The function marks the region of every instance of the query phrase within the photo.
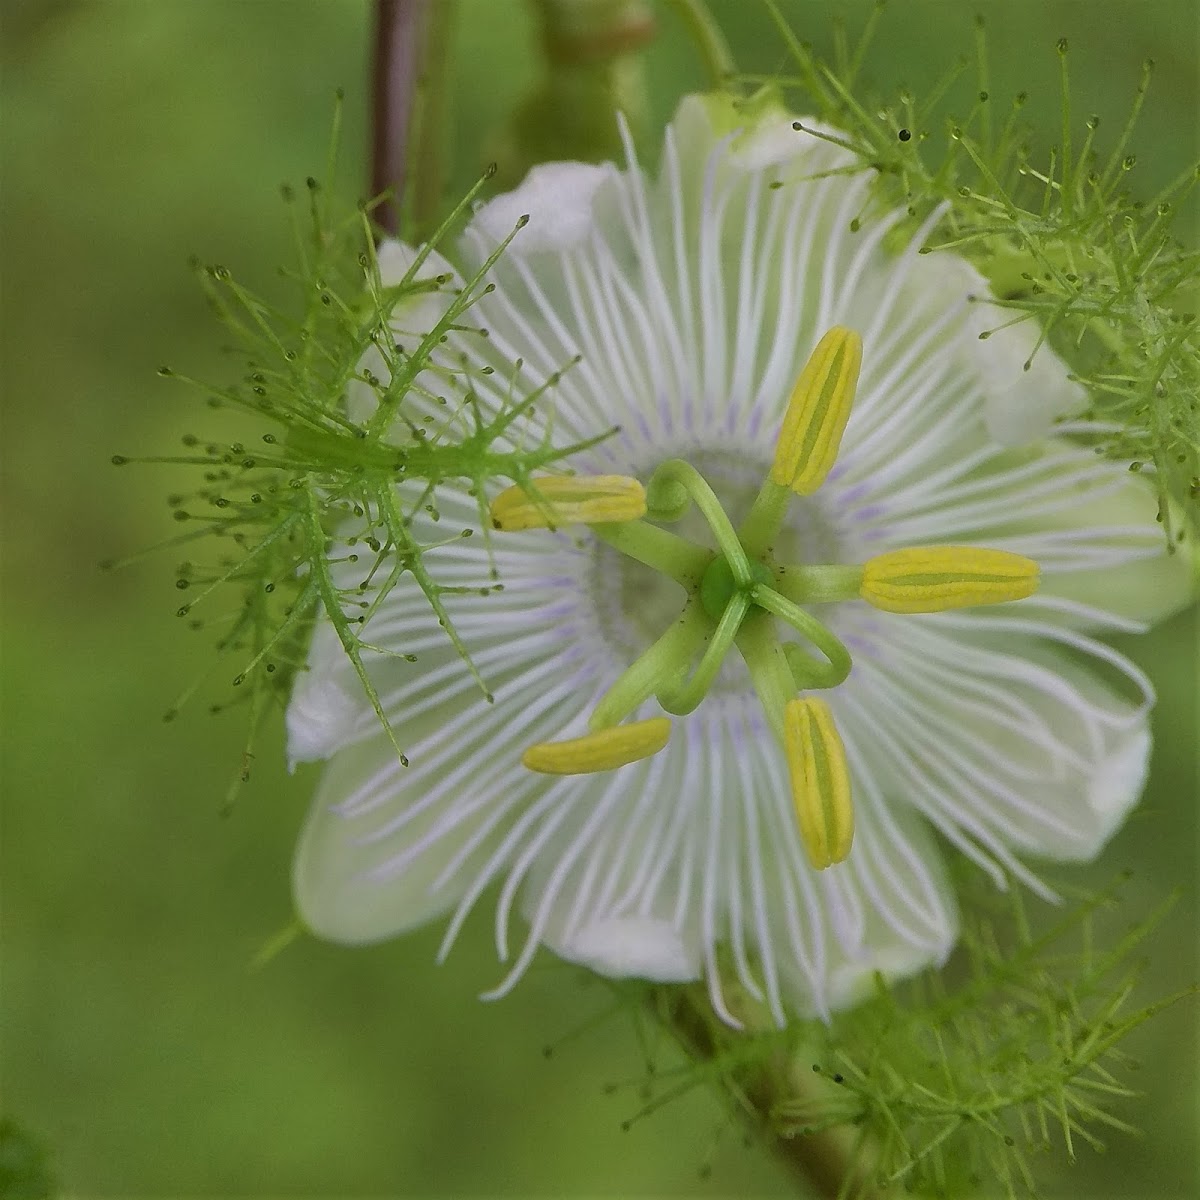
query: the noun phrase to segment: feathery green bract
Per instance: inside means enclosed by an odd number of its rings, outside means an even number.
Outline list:
[[[968,64],[958,63],[923,100],[904,90],[891,99],[865,95],[855,80],[886,1],[879,0],[853,52],[842,37],[835,63],[827,63],[795,35],[778,9],[767,0],[797,73],[744,79],[751,87],[765,84],[798,94],[817,116],[845,132],[845,138],[809,131],[851,148],[878,177],[879,195],[889,205],[906,205],[915,221],[943,202],[949,210],[927,249],[952,248],[975,263],[1014,322],[1032,320],[1066,360],[1091,397],[1089,416],[1112,425],[1112,432],[1098,438],[1096,450],[1137,470],[1152,463],[1164,531],[1170,546],[1186,537],[1172,502],[1179,502],[1194,537],[1200,530],[1200,332],[1195,309],[1200,297],[1200,252],[1181,243],[1172,223],[1200,178],[1200,162],[1189,167],[1157,195],[1140,201],[1127,188],[1137,158],[1129,150],[1154,65],[1148,59],[1127,121],[1104,154],[1097,147],[1098,118],[1088,117],[1079,131],[1071,109],[1067,41],[1060,41],[1062,124],[1060,141],[1045,164],[1032,162],[1020,111],[1027,97],[1019,93],[1001,118],[999,100],[989,95],[986,39],[981,17],[976,45],[977,99],[970,112],[937,128],[936,109]]]
[[[798,1021],[778,1030],[750,996],[733,997],[726,972],[726,999],[748,1027],[733,1031],[713,1014],[704,984],[670,987],[613,983],[618,1008],[632,1006],[637,1020],[647,999],[659,1025],[681,1043],[692,1062],[659,1072],[648,1049],[649,1076],[634,1082],[654,1093],[635,1118],[640,1119],[697,1086],[716,1082],[749,1122],[784,1140],[831,1136],[840,1142],[839,1158],[858,1167],[858,1176],[847,1181],[842,1196],[907,1193],[948,1198],[1037,1193],[1029,1155],[1058,1143],[1072,1160],[1079,1143],[1100,1148],[1099,1130],[1136,1131],[1110,1109],[1137,1096],[1120,1078],[1121,1068],[1132,1064],[1117,1046],[1133,1028],[1197,988],[1132,1010],[1128,1006],[1142,967],[1133,954],[1174,903],[1175,896],[1116,940],[1097,930],[1098,918],[1118,903],[1121,880],[1101,893],[1084,897],[1044,932],[1032,932],[1019,891],[1002,897],[971,886],[960,949],[947,967],[889,987],[879,978],[876,997],[835,1016],[832,1022]]]
[[[1130,954],[1173,905],[1174,896],[1116,941],[1092,936],[1095,917],[1115,900],[1115,887],[1084,900],[1040,936],[1030,933],[1019,891],[1010,896],[1011,911],[995,922],[975,911],[966,917],[959,959],[944,973],[930,973],[893,995],[881,986],[878,999],[842,1016],[815,1040],[811,1094],[776,1105],[774,1116],[784,1136],[833,1125],[854,1127],[876,1186],[913,1186],[922,1194],[950,1197],[990,1193],[984,1184],[1009,1197],[1037,1192],[1028,1156],[1058,1142],[1071,1162],[1080,1143],[1102,1150],[1102,1130],[1137,1131],[1109,1109],[1137,1095],[1117,1074],[1130,1061],[1117,1047],[1126,1034],[1181,995],[1126,1011],[1141,970]]]
[[[163,367],[161,374],[186,380],[216,409],[236,409],[259,420],[265,429],[254,442],[185,437],[183,454],[142,458],[114,457],[116,462],[180,463],[202,473],[200,487],[169,499],[182,533],[165,544],[196,555],[178,568],[177,586],[188,595],[177,614],[197,628],[224,625],[212,670],[229,663],[231,682],[251,709],[250,730],[238,783],[245,780],[257,729],[272,703],[285,704],[316,616],[327,617],[402,762],[402,732],[392,729],[363,661],[363,651],[404,657],[404,649],[370,646],[359,630],[406,573],[417,583],[466,665],[489,696],[444,606],[448,591],[423,562],[428,549],[411,534],[411,514],[421,508],[437,519],[437,487],[453,479],[479,497],[479,528],[447,530],[446,539],[490,535],[485,486],[492,480],[526,484],[531,474],[583,448],[551,446],[543,419],[538,431],[522,437],[522,419],[548,399],[560,375],[552,375],[495,414],[486,414],[476,400],[472,370],[492,374],[506,367],[446,366],[448,333],[487,335],[469,324],[471,308],[494,287],[486,278],[508,241],[462,283],[431,273],[424,250],[396,287],[381,284],[367,208],[335,220],[316,180],[310,179],[305,214],[285,188],[295,233],[297,268],[285,274],[299,296],[297,315],[279,310],[237,282],[225,267],[194,264],[199,279],[244,364],[242,378],[229,386],[212,386]],[[397,305],[416,296],[444,301],[444,309],[428,335],[411,344],[388,324]],[[374,415],[358,423],[347,414],[346,395],[353,381],[375,392]],[[431,250],[450,235],[486,182],[485,176],[457,206],[428,244]],[[372,349],[386,366],[386,379],[363,367],[363,357]],[[226,602],[224,615],[200,617],[219,594]],[[169,720],[204,681],[199,679],[166,714]],[[495,587],[495,571],[479,590]]]

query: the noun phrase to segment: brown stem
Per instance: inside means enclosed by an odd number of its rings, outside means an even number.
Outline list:
[[[804,1071],[796,1071],[795,1051],[783,1049],[769,1056],[754,1056],[720,1077],[729,1101],[752,1132],[767,1144],[776,1157],[804,1187],[803,1195],[815,1195],[827,1200],[853,1195],[858,1200],[877,1200],[877,1191],[870,1185],[858,1152],[858,1138],[853,1128],[838,1126],[789,1136],[782,1133],[773,1115],[782,1100],[794,1104],[800,1097]],[[691,1059],[704,1063],[728,1054],[739,1035],[716,1022],[703,992],[689,989],[660,989],[654,1011]]]
[[[403,200],[411,158],[410,148],[421,68],[431,9],[436,0],[377,0],[373,83],[372,194],[378,195],[391,189],[391,197],[377,208],[374,218],[386,233],[399,233]]]

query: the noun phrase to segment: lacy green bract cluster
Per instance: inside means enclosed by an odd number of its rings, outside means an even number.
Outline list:
[[[405,572],[412,575],[487,696],[442,602],[447,591],[424,566],[425,546],[411,534],[411,513],[419,508],[437,518],[437,486],[447,479],[466,480],[480,499],[479,527],[447,529],[446,539],[490,535],[484,484],[499,479],[525,484],[533,473],[591,444],[554,448],[544,434],[524,445],[523,420],[558,382],[555,374],[529,394],[514,394],[510,407],[486,419],[475,400],[471,372],[433,363],[433,352],[451,330],[487,334],[471,326],[471,305],[491,288],[486,276],[507,242],[459,287],[425,268],[425,256],[447,236],[487,182],[485,176],[454,210],[396,287],[381,285],[367,209],[335,222],[317,181],[308,180],[308,212],[302,216],[290,188],[283,191],[293,217],[298,267],[287,275],[299,296],[298,316],[288,315],[239,284],[225,267],[193,264],[221,324],[234,337],[244,372],[238,383],[218,388],[163,367],[159,374],[181,379],[204,393],[211,408],[240,410],[259,420],[266,429],[254,443],[183,437],[183,454],[136,459],[114,456],[117,465],[132,461],[182,464],[204,472],[200,488],[168,497],[175,518],[186,530],[166,544],[174,549],[195,545],[217,561],[186,560],[177,567],[177,587],[187,595],[177,612],[197,629],[221,627],[213,669],[230,668],[230,681],[251,711],[244,762],[230,794],[247,778],[255,735],[271,701],[285,705],[296,670],[302,666],[312,620],[326,614],[402,761],[406,761],[360,658],[365,645],[358,632]],[[445,310],[428,334],[407,344],[392,315],[407,300],[435,297]],[[380,401],[372,417],[359,425],[346,416],[346,391],[354,379],[370,385]],[[409,418],[405,399],[417,392],[435,404],[440,417]],[[346,559],[362,567],[358,585],[346,587],[334,569]],[[368,349],[377,350],[388,375],[383,379],[361,366]],[[169,720],[204,681],[198,679],[166,714]],[[346,556],[330,558],[335,536]]]
[[[1072,1164],[1079,1144],[1103,1151],[1102,1131],[1136,1133],[1136,1127],[1111,1111],[1140,1095],[1119,1076],[1138,1064],[1118,1047],[1126,1035],[1169,1005],[1196,995],[1197,987],[1137,1008],[1129,1005],[1144,966],[1137,952],[1179,897],[1172,894],[1154,911],[1116,935],[1127,875],[1100,892],[1079,897],[1048,929],[1033,931],[1018,890],[999,898],[965,870],[959,882],[972,896],[962,932],[963,952],[948,968],[890,988],[880,979],[876,997],[835,1017],[832,1023],[805,1022],[738,1035],[714,1017],[702,988],[657,989],[648,997],[634,984],[610,984],[617,997],[613,1011],[642,1022],[646,1003],[701,1061],[657,1070],[653,1042],[642,1032],[649,1076],[630,1082],[652,1093],[631,1124],[700,1085],[720,1083],[733,1109],[785,1139],[836,1138],[846,1159],[859,1165],[838,1196],[914,1194],[951,1199],[971,1195],[1029,1196],[1039,1194],[1033,1159],[1060,1144]],[[754,1028],[751,997],[735,1000]]]
[[[1091,398],[1087,417],[1113,423],[1096,450],[1137,470],[1152,463],[1165,535],[1172,546],[1200,530],[1200,327],[1200,251],[1180,241],[1173,222],[1200,181],[1200,161],[1155,195],[1140,200],[1128,188],[1137,160],[1130,147],[1155,64],[1147,59],[1129,116],[1104,155],[1097,148],[1098,117],[1088,116],[1080,133],[1071,103],[1066,38],[1057,45],[1061,68],[1061,131],[1045,165],[1033,162],[1022,111],[1028,96],[1021,92],[1009,101],[991,94],[984,20],[978,17],[975,57],[955,63],[924,99],[902,89],[894,98],[868,97],[858,83],[860,69],[887,2],[878,0],[858,42],[852,49],[841,28],[835,63],[823,63],[768,0],[796,74],[744,77],[749,86],[783,87],[793,107],[808,108],[847,135],[830,138],[855,152],[876,175],[888,205],[907,205],[915,219],[944,201],[948,216],[925,252],[951,247],[975,263],[1014,322],[1033,321],[1070,364]],[[973,68],[976,102],[962,119],[939,117],[945,93]]]

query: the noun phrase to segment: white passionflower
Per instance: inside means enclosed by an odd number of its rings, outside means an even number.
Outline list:
[[[1148,488],[1073,440],[1084,395],[1045,345],[1023,371],[1036,337],[1023,325],[981,342],[979,332],[1004,320],[975,271],[953,253],[918,254],[936,219],[903,236],[904,212],[877,212],[861,163],[777,115],[737,134],[721,101],[690,99],[668,128],[656,181],[636,165],[546,164],[476,213],[460,244],[461,266],[476,268],[528,213],[473,314],[488,333],[451,333],[440,361],[469,368],[479,404],[496,412],[576,359],[522,435],[569,445],[620,428],[570,461],[577,474],[525,480],[492,499],[494,558],[504,590],[494,590],[485,539],[444,538],[478,522],[478,499],[449,485],[437,490],[438,523],[405,491],[426,556],[458,630],[496,699],[486,703],[416,584],[403,578],[362,629],[372,679],[412,765],[399,763],[328,624],[319,628],[288,714],[291,761],[330,759],[296,855],[295,888],[300,917],[316,934],[345,943],[382,939],[452,911],[443,954],[485,889],[496,884],[495,944],[511,968],[492,996],[509,990],[541,945],[607,975],[707,981],[715,1009],[730,1020],[721,980],[735,980],[775,1014],[826,1014],[861,997],[875,972],[897,978],[944,959],[956,939],[956,909],[931,829],[1005,885],[1009,876],[1047,893],[1023,859],[1091,859],[1137,800],[1146,773],[1152,688],[1141,671],[1093,635],[1133,629],[1182,598],[1184,566],[1166,562]],[[427,332],[442,311],[435,296],[393,314],[401,343]],[[379,251],[384,284],[402,279],[414,252],[392,243]],[[1122,590],[1129,571],[1156,571],[1154,594]],[[357,420],[374,408],[376,394],[364,383],[349,398]],[[528,922],[522,945],[508,941],[514,906]],[[454,278],[454,268],[435,254],[423,272]]]

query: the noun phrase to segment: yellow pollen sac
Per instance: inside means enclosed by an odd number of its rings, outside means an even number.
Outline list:
[[[855,331],[835,326],[824,335],[803,369],[792,393],[782,426],[770,475],[771,481],[800,495],[808,495],[818,489],[835,462],[854,398],[862,359],[862,339]]]
[[[656,754],[666,746],[671,728],[671,721],[663,716],[598,731],[570,741],[536,744],[525,751],[521,760],[526,769],[540,773],[558,775],[588,774],[609,771]]]
[[[1028,597],[1037,590],[1039,568],[1035,562],[1022,556],[995,549],[947,546],[910,548],[884,553],[865,562],[859,595],[875,607],[891,612],[904,614],[925,613],[972,606],[1002,603]]]
[[[646,511],[645,491],[641,483],[632,477],[612,476],[544,476],[530,482],[530,491],[519,485],[506,488],[492,502],[490,511],[494,527],[503,531],[516,531],[537,528],[556,528],[562,525],[626,522],[642,517]]]
[[[827,703],[815,697],[803,697],[789,701],[784,712],[784,746],[790,774],[793,803],[803,842],[812,866],[820,871],[844,860],[849,854],[853,837],[853,815],[849,776],[844,747]]]

